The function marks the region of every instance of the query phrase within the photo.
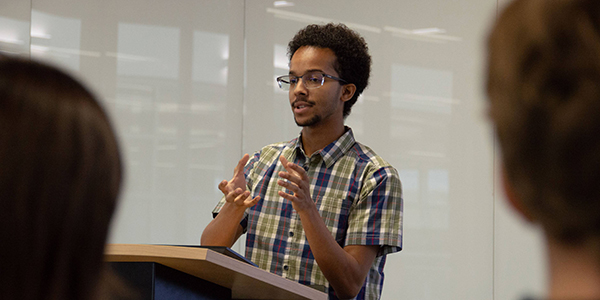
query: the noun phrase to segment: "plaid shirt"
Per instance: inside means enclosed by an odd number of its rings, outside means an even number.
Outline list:
[[[381,294],[384,276],[383,271],[386,255],[401,250],[402,244],[402,217],[403,203],[401,195],[401,185],[397,171],[369,148],[355,141],[351,129],[347,128],[345,133],[337,140],[309,157],[305,157],[300,137],[286,143],[273,144],[265,147],[251,158],[244,169],[248,189],[254,197],[260,195],[262,200],[253,207],[248,210],[241,224],[247,232],[246,247],[246,257],[262,268],[271,272],[306,285],[323,286],[331,299],[337,299],[326,278],[318,267],[306,238],[301,221],[291,202],[279,196],[277,192],[282,189],[277,183],[279,171],[285,171],[278,158],[282,154],[287,160],[304,167],[308,174],[313,199],[326,225],[341,247],[348,245],[381,245],[380,250],[369,271],[366,281],[356,299],[378,299]],[[216,215],[224,203],[223,198],[212,212]]]

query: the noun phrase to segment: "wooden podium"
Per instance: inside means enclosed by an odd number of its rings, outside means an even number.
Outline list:
[[[206,296],[188,297],[190,299],[327,299],[327,294],[306,286],[271,273],[236,259],[206,248],[178,246],[129,244],[108,244],[105,251],[105,261],[124,263],[130,271],[133,267],[135,279],[144,276],[146,267],[151,268],[150,278],[154,281],[158,276],[153,272],[162,272],[168,280],[180,280],[186,283],[176,284],[168,288],[168,294],[176,295],[165,299],[182,299],[187,297],[178,296],[180,285],[184,290],[186,285],[195,289],[194,293],[207,294]]]

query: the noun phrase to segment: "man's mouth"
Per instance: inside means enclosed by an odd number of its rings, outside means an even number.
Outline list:
[[[297,101],[293,103],[292,106],[293,109],[301,109],[313,106],[313,104],[308,102],[301,101]]]

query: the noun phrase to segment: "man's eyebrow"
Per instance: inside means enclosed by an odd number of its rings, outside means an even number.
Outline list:
[[[310,70],[305,70],[307,71],[303,74],[305,74],[313,72],[324,72],[323,70],[319,69],[308,69]],[[288,75],[292,75],[296,76],[294,71],[290,70],[288,74]]]

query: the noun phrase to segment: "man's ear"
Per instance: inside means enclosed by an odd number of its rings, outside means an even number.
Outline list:
[[[518,214],[525,218],[529,222],[533,223],[534,219],[524,206],[521,200],[515,192],[511,183],[507,175],[504,167],[502,165],[501,170],[501,175],[502,186],[507,199],[511,207],[518,212]]]
[[[342,92],[341,99],[344,103],[345,102],[351,99],[356,91],[356,86],[353,84],[346,84],[342,86]]]

